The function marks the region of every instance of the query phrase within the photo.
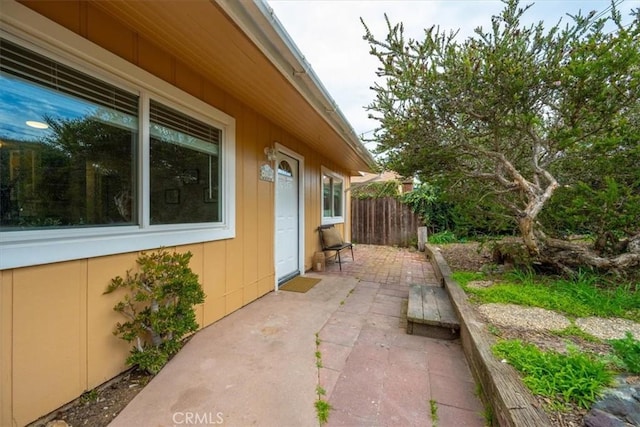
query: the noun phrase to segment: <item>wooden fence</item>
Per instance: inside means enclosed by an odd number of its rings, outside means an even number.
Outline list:
[[[407,247],[417,242],[417,228],[422,225],[417,215],[411,211],[409,207],[393,197],[374,199],[351,199],[351,207],[352,241],[356,243]]]

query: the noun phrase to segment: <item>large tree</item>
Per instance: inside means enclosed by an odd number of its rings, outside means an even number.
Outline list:
[[[610,17],[571,15],[569,24],[559,22],[547,29],[543,22],[526,26],[520,21],[530,6],[520,7],[517,0],[507,0],[502,14],[492,17],[490,29],[477,28],[473,36],[460,42],[454,32],[444,32],[436,27],[426,28],[423,40],[405,39],[402,24],[392,25],[387,18],[388,34],[384,40],[377,40],[363,22],[371,51],[380,61],[378,72],[381,82],[374,85],[376,99],[369,107],[372,116],[381,123],[375,135],[379,153],[389,167],[406,176],[414,174],[445,186],[446,191],[464,190],[470,203],[493,204],[492,212],[510,217],[519,230],[525,246],[533,258],[567,271],[582,264],[613,270],[640,265],[640,248],[635,249],[634,243],[640,243],[640,207],[635,207],[628,197],[619,201],[633,211],[621,227],[628,235],[618,237],[616,251],[607,253],[556,239],[539,221],[539,216],[559,190],[584,185],[597,194],[622,186],[626,195],[640,194],[640,128],[640,18],[632,12],[633,22],[624,26],[613,4]],[[625,161],[617,166],[636,169],[622,171],[613,166],[602,172],[612,175],[595,178],[609,155]]]

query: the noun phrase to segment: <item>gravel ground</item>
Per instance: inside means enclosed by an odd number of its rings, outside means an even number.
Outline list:
[[[526,307],[510,304],[498,304],[493,303],[480,305],[476,309],[488,322],[497,326],[517,328],[522,330],[541,331],[555,331],[562,330],[571,325],[570,321],[564,316],[549,310],[533,307]],[[624,338],[627,331],[631,332],[636,339],[640,339],[640,324],[627,319],[591,317],[587,318],[579,318],[575,320],[575,325],[585,332],[603,340],[617,339]]]
[[[524,330],[541,331],[562,330],[571,325],[570,321],[564,316],[552,311],[535,307],[526,307],[510,304],[501,304],[491,303],[481,305],[476,308],[479,312],[488,322],[501,327],[513,327]]]
[[[441,245],[435,245],[440,250],[452,271],[480,271],[483,266],[491,262],[491,253],[487,246],[483,246],[476,242],[471,242],[467,243],[457,243]]]
[[[575,324],[582,330],[603,340],[616,339],[624,338],[627,331],[631,332],[635,339],[640,339],[640,324],[639,324],[627,319],[612,318],[606,319],[595,317],[591,317],[585,318],[576,319]]]

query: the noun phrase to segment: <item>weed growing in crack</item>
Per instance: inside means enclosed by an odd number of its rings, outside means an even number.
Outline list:
[[[328,420],[329,414],[332,408],[330,404],[326,401],[322,399],[318,398],[315,403],[316,410],[318,419],[321,425],[325,424]]]
[[[493,409],[489,403],[488,403],[487,399],[483,398],[485,396],[483,388],[481,383],[476,383],[475,391],[474,393],[483,403],[483,408],[482,415],[485,421],[485,426],[489,426],[493,425]]]
[[[437,411],[438,409],[437,402],[433,399],[429,401],[430,405],[431,417],[432,423],[432,427],[437,427],[439,419],[438,416]]]
[[[325,424],[328,420],[329,415],[332,408],[332,406],[323,398],[326,394],[326,390],[320,385],[320,368],[322,368],[322,355],[319,347],[321,343],[321,340],[318,333],[316,333],[315,336],[316,349],[315,353],[316,361],[316,366],[318,370],[318,382],[316,389],[317,398],[315,402],[316,413],[320,425]]]

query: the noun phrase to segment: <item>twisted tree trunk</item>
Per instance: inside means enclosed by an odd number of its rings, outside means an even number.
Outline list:
[[[496,156],[504,168],[508,172],[512,179],[508,181],[500,176],[498,180],[507,188],[516,189],[525,197],[526,203],[524,209],[513,206],[517,219],[519,230],[525,247],[533,260],[563,273],[571,273],[582,267],[592,267],[599,270],[608,271],[619,273],[632,268],[640,267],[640,233],[622,241],[617,242],[614,246],[616,250],[612,255],[605,255],[599,250],[597,245],[593,247],[564,240],[549,238],[541,231],[537,229],[536,218],[558,187],[558,183],[554,177],[534,160],[534,164],[536,172],[532,181],[528,180],[514,168],[512,164],[503,156]],[[539,185],[542,181],[547,182],[546,186]]]
[[[609,271],[619,273],[632,268],[640,267],[640,233],[626,240],[626,251],[622,253],[606,256],[598,253],[591,247],[558,239],[546,239],[542,260],[551,263],[558,265],[562,265],[573,270],[586,266],[595,268],[599,270]]]

